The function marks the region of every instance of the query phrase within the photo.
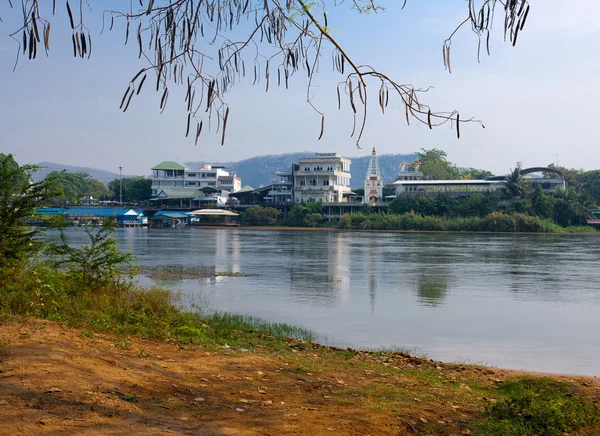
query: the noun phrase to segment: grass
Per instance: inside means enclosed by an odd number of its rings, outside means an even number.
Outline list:
[[[156,280],[169,280],[192,279],[223,277],[252,277],[261,276],[261,274],[253,274],[237,272],[213,272],[207,271],[197,268],[193,268],[176,265],[168,265],[170,266],[153,267],[155,268],[145,267],[140,267],[127,272],[130,273],[140,274]]]
[[[141,289],[130,282],[119,279],[82,290],[78,282],[66,272],[56,270],[43,263],[36,263],[24,268],[16,269],[7,277],[0,281],[0,319],[8,320],[15,317],[34,317],[57,321],[84,329],[83,335],[92,338],[94,332],[112,333],[118,337],[114,344],[121,349],[128,349],[127,341],[121,338],[127,335],[177,342],[190,345],[199,344],[226,345],[237,348],[252,348],[257,344],[269,344],[284,343],[290,337],[313,341],[317,336],[309,330],[285,324],[271,323],[252,316],[225,313],[183,312],[175,306],[175,297],[167,290],[157,288]]]
[[[536,435],[559,436],[571,433],[587,426],[598,425],[600,421],[600,407],[579,396],[571,384],[557,381],[547,377],[537,378],[525,377],[525,378],[509,380],[501,384],[498,391],[502,398],[486,406],[485,414],[489,419],[474,426],[477,434],[505,436],[532,436]]]

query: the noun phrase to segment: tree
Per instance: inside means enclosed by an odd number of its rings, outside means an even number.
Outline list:
[[[502,183],[502,188],[507,198],[511,200],[518,200],[524,197],[527,191],[527,187],[523,178],[521,174],[521,169],[517,167],[511,170]]]
[[[474,180],[484,180],[494,175],[490,172],[490,171],[472,168],[469,168],[468,170],[460,172],[460,177],[461,179]]]
[[[533,211],[538,217],[543,218],[552,218],[554,208],[556,201],[554,194],[548,194],[544,193],[542,187],[538,184],[535,188],[533,193],[531,202]]]
[[[31,227],[27,222],[34,214],[36,208],[43,202],[53,198],[60,193],[55,185],[46,180],[39,182],[32,182],[32,174],[40,169],[36,166],[30,165],[20,166],[11,155],[0,153],[0,270],[26,259],[41,250],[42,244],[37,237],[42,229]]]
[[[119,179],[115,179],[108,183],[108,187],[114,199],[120,199],[120,187],[122,181],[122,194],[123,202],[130,203],[139,203],[148,200],[151,196],[152,192],[151,190],[152,180],[141,176],[134,177],[131,177]]]
[[[421,162],[420,169],[422,171],[425,178],[431,180],[447,180],[458,179],[460,172],[451,162],[446,159],[447,155],[445,151],[434,148],[429,150],[421,149],[421,152],[418,152],[419,160]]]
[[[57,256],[54,261],[57,265],[66,267],[68,272],[75,278],[80,285],[82,290],[90,286],[104,284],[118,279],[120,267],[131,264],[132,257],[130,253],[126,253],[119,250],[117,240],[113,238],[115,224],[114,220],[107,218],[102,221],[100,226],[87,225],[84,229],[90,243],[79,246],[74,246],[69,244],[63,228],[61,226],[60,243],[51,245],[51,253]]]
[[[243,220],[252,225],[274,225],[282,212],[278,209],[271,207],[253,206],[246,209],[243,214]]]
[[[53,171],[46,176],[46,180],[60,189],[61,193],[56,199],[61,204],[65,204],[77,203],[86,193],[86,188],[88,185],[89,175],[86,173],[75,173],[64,170],[62,171]]]
[[[313,78],[323,67],[319,59],[326,58],[324,50],[331,46],[333,66],[344,78],[336,90],[340,108],[343,97],[355,122],[351,133],[360,141],[366,127],[368,102],[373,102],[384,112],[388,103],[397,104],[390,97],[406,108],[406,121],[415,120],[431,127],[451,122],[456,126],[456,135],[460,137],[460,124],[474,120],[462,117],[456,112],[435,112],[420,99],[427,90],[398,82],[371,66],[353,59],[334,37],[333,23],[329,24],[327,10],[336,7],[353,7],[358,13],[383,12],[384,8],[378,0],[366,0],[309,2],[305,0],[267,0],[259,2],[232,0],[139,0],[139,2],[124,2],[121,9],[105,12],[108,30],[124,29],[126,43],[136,44],[139,49],[138,57],[148,59],[148,65],[132,76],[121,102],[121,107],[125,112],[151,74],[155,90],[160,92],[160,109],[164,110],[173,84],[186,86],[185,106],[187,111],[186,137],[195,130],[196,143],[204,125],[211,119],[224,140],[230,109],[225,100],[226,93],[246,75],[254,76],[254,84],[262,80],[267,91],[277,75],[277,83],[287,88],[294,75],[302,70],[308,75],[306,99],[320,117],[320,139],[323,134],[325,115],[312,102]],[[496,13],[504,15],[495,19],[504,23],[504,38],[515,44],[529,14],[528,0],[483,0],[479,2],[466,1],[465,18],[443,43],[443,63],[451,73],[451,43],[460,29],[470,27],[489,55],[490,34]],[[20,16],[21,26],[10,35],[19,45],[18,52],[34,60],[43,47],[47,54],[50,49],[50,18],[56,11],[57,1],[22,0],[23,8],[13,8]],[[73,55],[83,57],[91,57],[92,35],[85,25],[84,14],[91,2],[67,0],[63,12],[67,14],[72,31]]]
[[[110,194],[109,190],[105,184],[96,179],[87,179],[87,181],[84,195],[88,195],[92,197],[97,200],[103,200],[107,198]]]

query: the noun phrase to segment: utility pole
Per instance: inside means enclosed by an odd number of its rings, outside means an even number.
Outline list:
[[[555,157],[556,155],[556,166],[558,169],[559,165],[559,156],[562,156],[562,154],[554,154]]]
[[[120,172],[119,175],[121,176],[119,177],[120,183],[120,195],[119,193],[120,201],[120,205],[122,205],[122,172],[123,166],[120,166],[118,167]]]

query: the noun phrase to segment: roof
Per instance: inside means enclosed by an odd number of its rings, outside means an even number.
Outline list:
[[[55,215],[59,214],[74,215],[78,215],[100,217],[112,217],[125,215],[132,211],[139,215],[144,213],[141,210],[137,211],[132,209],[116,208],[65,208],[67,209],[59,208],[44,208],[42,209],[37,209],[37,214],[48,215]]]
[[[162,219],[166,218],[173,219],[178,219],[187,218],[188,214],[184,212],[174,211],[158,211],[156,214],[151,217],[151,219]]]
[[[152,168],[152,170],[183,170],[188,169],[190,168],[185,165],[174,161],[164,161]]]
[[[157,196],[150,200],[159,200],[167,198],[172,199],[185,199],[194,198],[198,193],[198,189],[186,188],[168,188],[165,190],[161,190]]]
[[[235,194],[247,192],[250,192],[254,190],[251,186],[247,185],[246,185],[239,190],[235,192]]]
[[[489,180],[480,180],[465,179],[461,180],[401,180],[394,182],[394,185],[479,185],[497,185],[501,183],[501,181]]]
[[[226,210],[220,209],[201,209],[189,213],[189,215],[196,216],[201,216],[205,215],[212,216],[238,216],[239,214]]]

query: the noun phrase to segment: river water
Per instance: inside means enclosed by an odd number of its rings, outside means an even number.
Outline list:
[[[255,315],[268,320],[304,326],[322,335],[321,341],[331,344],[363,348],[400,347],[440,360],[479,363],[506,368],[600,376],[600,239],[592,235],[558,235],[422,233],[370,233],[323,231],[264,231],[237,229],[118,229],[120,246],[135,255],[140,266],[150,267],[175,265],[197,268],[210,272],[262,274],[256,277],[224,277],[166,281],[158,284],[182,292],[184,304],[204,304],[213,309]]]

